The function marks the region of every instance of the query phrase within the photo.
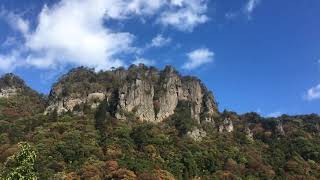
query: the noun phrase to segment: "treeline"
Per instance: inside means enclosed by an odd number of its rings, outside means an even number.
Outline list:
[[[215,125],[209,123],[200,125],[194,122],[191,118],[190,112],[185,111],[184,106],[188,106],[187,102],[179,104],[174,115],[160,124],[154,124],[139,122],[132,113],[126,113],[127,120],[117,120],[114,116],[114,107],[112,102],[103,102],[96,111],[89,111],[80,116],[70,112],[60,116],[54,113],[44,116],[37,106],[30,112],[27,98],[17,98],[0,100],[0,166],[2,179],[17,178],[19,173],[32,179],[156,179],[288,179],[320,179],[320,119],[319,115],[289,116],[284,115],[278,118],[264,118],[255,113],[250,113],[242,115],[226,111],[215,119]],[[207,135],[200,141],[196,141],[188,136],[188,132],[194,129],[203,129]],[[217,128],[226,118],[232,121],[234,128],[232,132],[220,132]]]

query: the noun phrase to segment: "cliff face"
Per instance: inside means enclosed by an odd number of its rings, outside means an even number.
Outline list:
[[[132,65],[128,70],[122,69],[96,73],[89,69],[81,68],[75,69],[60,79],[54,86],[49,97],[49,105],[45,113],[49,113],[55,110],[59,113],[70,111],[74,111],[83,105],[95,108],[104,100],[109,101],[113,100],[116,104],[116,111],[115,116],[119,119],[125,119],[126,112],[134,113],[137,118],[142,121],[157,122],[161,122],[173,114],[179,101],[186,101],[193,102],[190,111],[193,119],[199,121],[210,121],[214,116],[218,115],[217,105],[211,92],[209,92],[199,79],[192,77],[182,77],[172,66],[167,66],[164,70],[160,71],[154,68],[142,65],[136,66]]]
[[[169,66],[160,71],[154,68],[142,66],[132,66],[128,69],[119,69],[97,73],[90,69],[78,68],[71,71],[60,79],[53,87],[47,100],[31,89],[19,78],[11,74],[6,75],[0,78],[0,89],[4,95],[0,100],[0,167],[3,172],[11,168],[12,163],[6,159],[17,150],[16,143],[29,141],[38,155],[33,168],[40,179],[119,179],[129,176],[133,179],[175,179],[246,179],[250,176],[254,179],[320,179],[320,150],[320,116],[315,114],[299,116],[291,116],[285,115],[275,118],[265,118],[253,112],[240,115],[234,112],[228,111],[218,112],[214,97],[197,78],[181,76],[176,70]],[[47,116],[43,115],[45,108],[47,113],[55,112]],[[139,123],[138,119],[153,123]],[[61,116],[56,116],[55,109],[59,112]]]
[[[47,114],[56,110],[58,114],[62,114],[62,113],[70,111],[74,111],[80,108],[78,107],[85,104],[90,106],[95,109],[99,104],[99,102],[103,101],[106,97],[107,93],[106,89],[103,85],[98,82],[98,78],[96,73],[89,69],[82,68],[78,68],[71,71],[67,74],[61,77],[59,81],[55,84],[54,84],[52,89],[49,95],[48,105],[46,109],[45,114]]]

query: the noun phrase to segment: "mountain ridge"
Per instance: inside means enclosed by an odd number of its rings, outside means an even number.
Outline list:
[[[73,69],[63,76],[53,85],[48,98],[45,115],[57,110],[59,114],[77,109],[77,111],[82,111],[85,104],[91,106],[92,110],[98,107],[99,103],[106,99],[110,99],[113,95],[118,103],[116,115],[119,120],[124,118],[120,111],[130,112],[135,111],[135,114],[143,121],[149,121],[160,122],[166,118],[173,114],[178,102],[184,100],[194,102],[190,110],[195,119],[200,122],[200,116],[209,116],[201,118],[210,118],[218,113],[218,107],[213,95],[198,78],[187,76],[181,76],[173,67],[169,66],[161,70],[141,64],[137,66],[132,64],[128,69],[120,68],[109,71],[94,72],[92,69],[81,67]],[[21,84],[25,85],[22,80]],[[11,89],[18,89],[14,87]]]
[[[198,78],[180,75],[173,67],[168,66],[162,70],[142,65],[99,72],[83,67],[76,68],[64,75],[54,84],[47,98],[27,86],[22,79],[12,74],[4,75],[0,80],[0,92],[9,89],[16,89],[0,98],[0,177],[4,176],[18,164],[6,162],[12,160],[9,156],[19,153],[18,142],[27,142],[36,150],[37,158],[33,165],[35,173],[40,179],[96,179],[100,180],[119,179],[159,180],[164,179],[308,179],[320,179],[320,118],[317,114],[292,116],[284,115],[276,118],[262,117],[256,113],[239,114],[228,111],[219,112],[214,96]]]

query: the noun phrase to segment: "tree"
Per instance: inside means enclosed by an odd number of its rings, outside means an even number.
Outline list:
[[[172,122],[175,127],[179,132],[179,136],[180,134],[181,136],[187,134],[188,131],[192,130],[192,128],[196,126],[196,123],[194,119],[192,119],[191,112],[190,110],[192,106],[192,102],[186,101],[179,101],[174,114],[173,114],[171,118]]]
[[[25,142],[21,142],[20,144],[19,142],[19,149],[17,153],[7,159],[6,163],[5,163],[3,171],[1,172],[1,176],[5,178],[3,179],[10,180],[36,180],[38,179],[36,175],[36,173],[34,169],[34,165],[36,158],[36,152],[29,144]]]

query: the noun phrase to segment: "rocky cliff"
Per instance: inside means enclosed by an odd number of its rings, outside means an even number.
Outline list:
[[[127,69],[121,68],[110,71],[99,72],[97,73],[90,69],[84,68],[78,68],[71,71],[60,79],[53,87],[49,96],[48,106],[45,113],[47,114],[56,110],[59,114],[69,111],[81,111],[81,107],[89,107],[94,109],[104,100],[113,102],[115,109],[115,117],[119,119],[126,119],[125,113],[133,113],[140,121],[161,122],[173,114],[179,101],[189,101],[192,105],[189,110],[191,112],[192,118],[199,122],[204,121],[212,121],[213,117],[218,115],[218,108],[213,95],[203,84],[200,80],[194,77],[182,76],[172,67],[168,66],[163,70],[159,70],[155,68],[146,66],[141,64],[140,66],[132,65]]]
[[[35,174],[39,175],[39,179],[168,179],[314,179],[320,179],[320,116],[316,114],[297,116],[283,115],[277,118],[263,117],[253,112],[240,115],[231,111],[218,112],[214,97],[197,78],[181,76],[175,69],[169,66],[161,70],[141,65],[131,67],[127,69],[121,68],[110,71],[98,72],[85,68],[76,68],[60,78],[54,85],[49,96],[45,98],[26,86],[23,80],[12,74],[8,74],[0,78],[0,87],[2,95],[0,99],[0,173],[10,170],[15,163],[9,157],[16,152],[28,152],[32,149],[37,155],[34,167]],[[32,148],[27,151],[22,151],[17,148],[17,142],[29,142]]]

